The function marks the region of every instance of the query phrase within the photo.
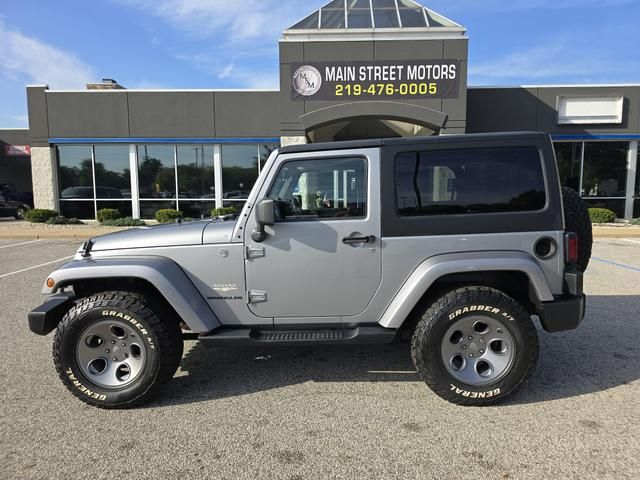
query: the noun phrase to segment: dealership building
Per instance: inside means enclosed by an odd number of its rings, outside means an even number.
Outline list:
[[[468,41],[465,27],[409,0],[334,0],[283,32],[279,44],[280,90],[129,90],[108,79],[78,91],[51,90],[45,85],[27,86],[29,129],[0,129],[0,182],[6,195],[31,196],[36,207],[55,209],[65,216],[93,219],[100,208],[118,208],[124,215],[150,219],[159,208],[175,208],[197,218],[215,207],[242,205],[269,155],[279,145],[383,137],[401,137],[511,131],[541,131],[552,135],[562,183],[579,191],[589,206],[607,207],[623,218],[640,217],[640,173],[638,169],[638,141],[640,137],[640,85],[582,85],[467,87]]]

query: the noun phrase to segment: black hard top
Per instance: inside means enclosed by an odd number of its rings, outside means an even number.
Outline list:
[[[318,143],[294,145],[280,148],[279,153],[284,154],[306,152],[315,152],[319,151],[373,148],[387,146],[403,146],[410,145],[431,144],[445,142],[449,143],[453,141],[462,143],[466,141],[489,140],[503,139],[507,140],[516,138],[521,140],[528,139],[539,139],[548,135],[540,132],[501,132],[499,133],[487,133],[456,135],[411,137],[361,140]]]

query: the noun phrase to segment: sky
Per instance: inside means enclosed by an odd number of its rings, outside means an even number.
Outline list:
[[[28,126],[25,84],[48,84],[51,89],[83,89],[87,82],[111,77],[130,89],[195,88],[235,88],[278,89],[278,41],[282,31],[324,4],[329,0],[69,0],[0,0],[0,128],[19,128]],[[640,83],[640,0],[423,0],[422,4],[465,26],[470,40],[469,85],[518,85],[572,83]]]

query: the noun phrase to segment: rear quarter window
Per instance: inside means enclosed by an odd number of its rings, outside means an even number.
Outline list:
[[[395,162],[396,208],[400,216],[414,216],[536,211],[544,209],[547,201],[541,155],[536,147],[494,147],[429,151],[403,152],[397,156]]]

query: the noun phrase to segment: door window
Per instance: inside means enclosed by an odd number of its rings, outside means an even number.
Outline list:
[[[323,159],[290,161],[282,165],[267,196],[275,200],[277,221],[293,221],[323,219],[363,218],[367,215],[366,161],[362,158],[339,158],[335,159]]]

